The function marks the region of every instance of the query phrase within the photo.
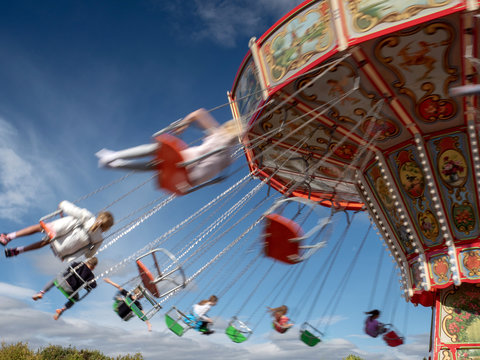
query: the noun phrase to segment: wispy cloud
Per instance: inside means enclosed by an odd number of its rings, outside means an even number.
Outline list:
[[[126,324],[111,316],[115,321],[108,321],[108,315],[94,307],[89,311],[86,303],[82,303],[83,309],[80,313],[67,314],[56,322],[52,318],[52,314],[34,309],[27,303],[17,299],[31,295],[32,290],[6,284],[0,282],[0,293],[11,296],[0,296],[0,309],[3,310],[0,320],[0,327],[10,331],[2,334],[2,340],[8,343],[13,343],[20,340],[28,342],[32,347],[39,347],[51,344],[81,348],[89,348],[94,347],[109,355],[141,352],[146,359],[159,359],[159,354],[168,353],[169,359],[188,359],[206,357],[210,359],[257,359],[264,360],[301,358],[307,359],[339,360],[350,354],[356,354],[364,358],[380,360],[410,360],[417,359],[424,355],[426,334],[410,338],[410,344],[397,348],[386,354],[365,352],[360,350],[350,341],[343,339],[330,339],[318,345],[313,349],[299,341],[297,331],[290,331],[282,335],[271,332],[267,334],[255,334],[256,337],[266,339],[261,344],[251,342],[241,345],[229,343],[222,329],[218,329],[219,324],[225,325],[225,321],[219,321],[216,328],[218,332],[208,338],[190,330],[181,339],[170,333],[161,320],[161,314],[153,319],[154,331],[148,334],[140,322],[133,320]],[[26,328],[35,329],[25,333]]]
[[[31,289],[17,286],[2,282],[0,282],[0,293],[3,294],[8,294],[9,298],[7,298],[7,302],[12,303],[16,303],[12,300],[14,299],[21,299],[28,298],[35,292]],[[2,300],[2,305],[5,306],[5,304]]]
[[[209,39],[225,47],[234,47],[239,39],[243,37],[259,36],[280,18],[305,0],[241,0],[237,1],[221,0],[195,0],[195,5],[188,8],[191,13],[187,15],[194,14],[200,23],[194,33],[189,34],[189,37],[198,40],[202,40]],[[184,2],[176,1],[170,1],[164,5],[156,4],[173,17],[178,19],[186,17]]]
[[[228,1],[212,1],[196,0],[197,13],[204,25],[202,30],[197,35],[201,37],[211,38],[220,44],[229,47],[235,46],[238,38],[242,36],[259,36],[275,22],[289,11],[304,0],[284,0],[278,1],[258,0]]]
[[[0,217],[14,221],[20,222],[23,215],[35,204],[51,195],[45,178],[41,175],[43,172],[40,158],[35,158],[34,154],[28,155],[29,147],[28,142],[22,140],[17,128],[4,119],[0,117],[0,160],[0,199]]]

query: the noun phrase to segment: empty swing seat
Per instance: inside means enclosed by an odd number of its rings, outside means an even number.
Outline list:
[[[300,338],[302,342],[311,347],[315,346],[316,345],[321,342],[321,340],[320,336],[323,336],[323,333],[322,333],[317,329],[308,323],[306,321],[302,326],[300,332]]]
[[[273,213],[266,216],[266,225],[264,231],[264,247],[265,255],[288,264],[297,264],[300,260],[299,252],[300,250],[300,241],[297,240],[304,235],[300,226],[296,222],[277,214]]]
[[[172,307],[165,315],[165,322],[169,330],[170,330],[175,334],[180,337],[189,329],[193,327],[186,321],[186,315],[184,314],[175,307]]]
[[[239,330],[232,326],[228,326],[230,327],[227,327],[226,332],[227,336],[234,342],[237,343],[241,343],[247,340],[247,337],[240,332]]]
[[[383,335],[383,338],[384,340],[389,346],[394,347],[404,344],[403,337],[401,337],[393,330],[391,330],[389,331]]]
[[[229,323],[229,325],[226,329],[225,333],[232,341],[236,343],[240,343],[244,342],[249,338],[252,333],[252,330],[243,322],[234,317]]]
[[[136,262],[142,282],[145,287],[152,295],[156,297],[160,297],[160,294],[157,287],[155,283],[155,279],[153,275],[147,267],[143,264],[141,260],[137,260]]]
[[[300,340],[310,347],[312,347],[318,344],[321,340],[320,338],[314,335],[307,330],[305,330],[301,332]]]
[[[168,328],[169,329],[175,334],[180,337],[182,336],[189,327],[185,327],[177,321],[167,314],[165,316],[165,321]]]
[[[192,187],[189,181],[188,174],[185,166],[178,165],[186,161],[181,154],[181,151],[186,149],[187,145],[183,141],[176,137],[168,134],[163,134],[156,137],[156,141],[158,141],[160,145],[156,153],[157,169],[159,171],[158,180],[158,186],[163,189],[178,195],[183,195],[186,191]]]

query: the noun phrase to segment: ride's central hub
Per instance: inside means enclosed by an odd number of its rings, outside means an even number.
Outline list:
[[[447,299],[443,294],[457,285],[480,282],[480,221],[479,208],[480,160],[478,148],[477,96],[453,97],[451,88],[477,83],[479,21],[476,17],[479,1],[386,1],[373,5],[368,1],[311,1],[305,2],[279,21],[258,40],[251,40],[250,49],[239,70],[230,97],[234,116],[248,126],[249,131],[243,140],[251,170],[280,192],[293,196],[308,197],[325,205],[353,209],[368,209],[401,271],[401,281],[407,300],[429,306]],[[437,321],[437,334],[441,333],[448,320]],[[460,337],[439,337],[443,341],[460,342]]]

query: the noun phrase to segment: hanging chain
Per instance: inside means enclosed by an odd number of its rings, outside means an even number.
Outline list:
[[[156,177],[157,177],[157,174],[155,174],[149,178],[145,181],[129,191],[106,206],[100,210],[100,212],[104,211],[123,199],[129,195],[142,187]]]
[[[215,198],[208,203],[195,213],[190,216],[155,240],[145,246],[141,249],[129,256],[125,258],[118,263],[114,265],[110,268],[106,270],[95,278],[94,281],[104,277],[111,272],[113,272],[124,266],[131,261],[137,258],[141,255],[150,250],[156,245],[162,241],[166,241],[170,236],[177,232],[181,228],[199,216],[206,211],[217,202],[231,191],[242,182],[248,179],[250,175],[247,175]]]
[[[97,253],[103,251],[112,245],[122,237],[130,232],[137,227],[146,220],[152,216],[169,203],[176,198],[176,194],[172,194],[166,199],[152,209],[148,212],[140,217],[118,235],[98,250]]]
[[[189,278],[185,282],[185,286],[191,282],[202,272],[222,256],[234,246],[245,236],[263,220],[263,216],[262,216],[256,221],[243,233],[237,238],[233,241],[218,254],[198,270]],[[158,303],[161,304],[166,301],[177,292],[181,289],[177,289],[162,299],[163,300]]]
[[[90,193],[83,196],[74,201],[73,203],[76,204],[110,187],[117,183],[121,182],[133,174],[136,171],[132,171],[123,176],[118,179],[115,180],[110,183],[99,188]]]

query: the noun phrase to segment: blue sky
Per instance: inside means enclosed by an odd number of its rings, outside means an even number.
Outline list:
[[[149,142],[153,133],[199,107],[211,108],[227,103],[226,91],[230,90],[237,70],[247,51],[250,37],[259,37],[282,15],[301,2],[297,0],[179,1],[33,1],[0,2],[0,230],[6,233],[34,223],[64,199],[73,201],[120,177],[124,173],[99,169],[94,153],[102,148],[118,149]],[[40,302],[34,303],[30,297],[65,266],[46,248],[11,259],[0,259],[0,339],[7,342],[26,341],[35,347],[56,344],[99,349],[109,354],[142,352],[146,359],[156,359],[166,352],[171,359],[211,358],[256,359],[309,358],[340,359],[351,353],[370,359],[418,359],[428,353],[429,309],[411,306],[401,299],[397,275],[391,280],[392,264],[375,232],[371,231],[341,296],[336,296],[337,287],[355,256],[369,224],[365,214],[356,215],[332,270],[328,271],[328,257],[346,226],[343,214],[338,214],[327,246],[312,257],[302,269],[279,264],[258,257],[260,225],[197,278],[190,287],[165,303],[162,311],[151,320],[155,331],[150,334],[139,320],[123,322],[111,310],[114,289],[103,283],[95,291],[56,322],[52,318],[53,311],[65,300],[54,289]],[[236,193],[181,230],[161,245],[178,254],[192,239],[200,244],[184,256],[187,277],[193,274],[247,229],[278,195],[272,190],[257,211],[238,224],[233,224],[264,199],[268,192],[265,186],[215,234],[202,237],[202,230],[259,184],[253,179]],[[240,157],[232,166],[228,181],[173,201],[99,254],[99,274],[152,242],[247,174],[245,159]],[[163,311],[174,305],[186,310],[193,304],[213,293],[222,294],[219,304],[210,312],[216,319],[216,334],[206,337],[192,331],[179,338],[167,331],[163,322]],[[362,331],[363,313],[371,303],[383,311],[383,322],[394,321],[398,329],[407,336],[407,344],[395,349],[386,347],[382,340],[368,338]],[[111,207],[120,227],[144,213],[163,197],[150,180],[143,186]],[[96,212],[148,180],[150,175],[136,174],[78,204]],[[276,306],[285,302],[297,327],[283,336],[272,332],[265,311],[265,306]],[[253,337],[243,344],[232,344],[222,331],[233,314],[255,326]],[[310,349],[298,340],[298,327],[305,319],[326,331],[325,342]],[[135,276],[134,263],[128,263],[109,276],[120,284]],[[231,118],[226,106],[212,113],[221,122]],[[377,285],[373,285],[380,253],[383,257]],[[33,237],[16,240],[17,245],[24,245],[41,238]],[[190,141],[202,135],[197,129],[186,134]],[[304,226],[311,226],[316,219],[309,217]],[[328,209],[322,209],[323,216],[328,216]]]

